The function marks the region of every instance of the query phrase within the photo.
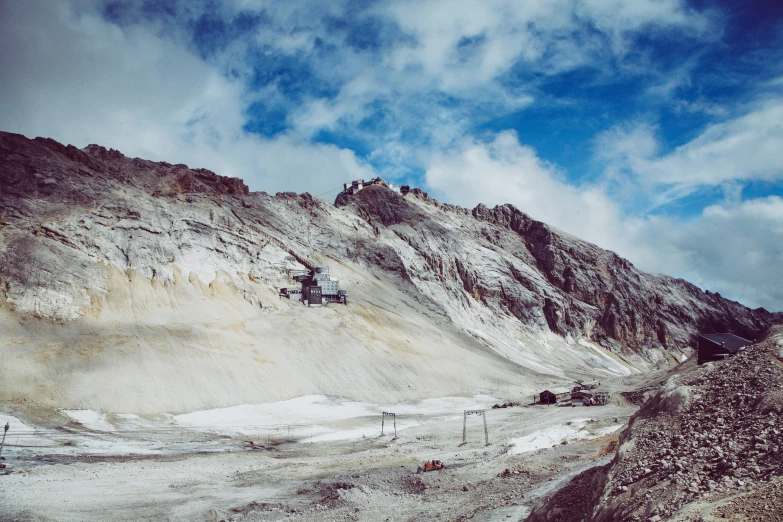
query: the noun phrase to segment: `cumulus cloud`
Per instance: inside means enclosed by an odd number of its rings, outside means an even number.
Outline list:
[[[701,286],[752,306],[764,306],[773,310],[783,310],[783,290],[777,282],[783,278],[783,199],[775,196],[706,207],[701,214],[689,220],[667,215],[628,217],[601,185],[574,186],[563,179],[557,168],[541,160],[532,148],[520,144],[513,132],[504,132],[488,142],[469,140],[447,153],[437,154],[431,158],[426,174],[427,183],[438,197],[470,208],[481,202],[490,205],[511,203],[535,218],[622,255],[644,270],[684,278]],[[639,149],[651,154],[657,149],[645,132],[627,137],[626,146],[639,142]]]
[[[783,200],[776,195],[739,202],[708,206],[696,219],[687,221],[671,217],[650,217],[636,224],[632,238],[639,240],[630,255],[635,258],[641,267],[682,277],[704,288],[712,290],[751,306],[761,306],[774,311],[783,310],[783,289],[778,283],[783,277]]]
[[[243,131],[247,101],[243,84],[230,80],[177,41],[161,37],[153,28],[141,25],[122,27],[108,23],[97,10],[97,5],[81,3],[76,7],[64,2],[5,3],[0,18],[0,46],[5,50],[0,56],[0,120],[4,130],[35,136],[45,136],[82,147],[95,142],[133,156],[184,163],[214,170],[221,174],[245,178],[252,189],[269,191],[294,190],[321,193],[335,188],[348,179],[371,176],[375,172],[356,157],[352,151],[331,145],[313,144],[294,136],[282,135],[267,140]]]
[[[556,167],[540,159],[533,148],[520,144],[515,133],[508,131],[497,134],[490,142],[479,142],[475,140],[464,140],[459,146],[449,152],[434,154],[425,173],[426,183],[438,197],[444,200],[469,207],[482,203],[489,205],[511,203],[535,218],[582,238],[604,245],[608,243],[606,234],[610,234],[620,216],[616,206],[603,191],[595,187],[577,188],[566,182]]]
[[[662,157],[634,165],[640,175],[662,183],[680,183],[693,185],[714,184],[736,179],[749,180],[756,179],[767,180],[783,178],[783,167],[780,163],[780,151],[783,144],[783,99],[776,99],[765,103],[745,114],[708,127],[696,138]]]

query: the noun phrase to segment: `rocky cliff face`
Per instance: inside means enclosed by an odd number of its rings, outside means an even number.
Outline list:
[[[521,237],[536,267],[545,276],[555,295],[544,302],[544,310],[550,329],[561,334],[587,331],[592,324],[592,338],[612,346],[637,350],[653,345],[662,346],[689,343],[694,332],[728,331],[754,338],[769,324],[780,319],[780,315],[770,314],[762,309],[752,310],[714,294],[702,291],[684,280],[645,274],[634,268],[631,263],[613,253],[567,235],[530,218],[512,206],[506,205],[489,209],[481,205],[471,212],[475,218],[513,231]]]
[[[727,331],[753,338],[783,316],[761,309],[753,310],[698,288],[684,280],[646,274],[612,252],[575,238],[531,218],[509,204],[490,209],[481,204],[472,211],[436,202],[416,189],[406,198],[374,185],[360,192],[353,198],[339,197],[338,202],[370,223],[379,237],[391,230],[405,245],[396,249],[407,268],[403,273],[411,280],[425,282],[435,277],[454,299],[467,294],[499,315],[513,315],[523,324],[546,329],[563,336],[586,337],[619,352],[637,353],[654,360],[668,347],[681,347],[692,343],[696,333]],[[405,255],[408,246],[413,251]]]
[[[171,374],[183,393],[180,401],[155,398],[156,408],[183,409],[289,397],[306,392],[382,396],[390,390],[409,398],[517,383],[520,372],[528,376],[527,385],[599,372],[617,376],[656,364],[677,362],[699,331],[730,331],[751,338],[782,317],[763,310],[752,310],[679,280],[640,273],[626,260],[533,220],[510,205],[469,210],[436,202],[416,188],[404,196],[383,186],[371,186],[352,196],[341,195],[338,207],[311,195],[250,193],[244,183],[203,170],[127,157],[94,144],[82,150],[46,139],[0,133],[0,311],[5,329],[1,337],[3,362],[16,369],[18,380],[0,387],[0,399],[34,396],[60,404],[99,400],[82,389],[72,370],[117,384],[116,366],[127,367],[121,381],[130,389],[151,379],[150,398]],[[352,296],[349,307],[312,310],[277,298],[278,287],[293,285],[285,270],[302,267],[260,232],[274,236],[300,255],[328,265]],[[355,375],[336,378],[328,373],[331,364],[339,374],[348,355],[367,367],[360,379],[371,392],[359,394]],[[202,385],[200,379],[222,380],[220,399]],[[239,370],[226,361],[239,354],[249,357]],[[146,349],[160,359],[131,363]],[[128,409],[144,409],[133,401]]]

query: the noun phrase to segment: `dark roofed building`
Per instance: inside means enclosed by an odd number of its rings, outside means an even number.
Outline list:
[[[579,400],[583,400],[585,398],[592,398],[593,394],[593,390],[587,390],[583,389],[581,390],[573,391],[571,394],[571,401]]]
[[[700,335],[698,339],[698,365],[711,361],[721,360],[735,354],[740,349],[752,345],[753,341],[748,340],[732,334],[725,333],[721,334],[708,334]]]
[[[545,404],[555,404],[562,400],[569,399],[571,391],[569,388],[553,388],[549,390],[546,390],[540,393],[540,403]]]

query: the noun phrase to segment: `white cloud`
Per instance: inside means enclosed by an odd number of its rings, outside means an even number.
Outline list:
[[[540,57],[546,49],[525,24],[542,14],[548,15],[555,11],[541,3],[533,3],[487,2],[437,0],[429,3],[413,2],[394,2],[384,6],[384,11],[406,31],[411,33],[417,38],[413,46],[401,46],[392,54],[389,60],[393,68],[398,71],[413,69],[436,82],[439,88],[446,91],[458,90],[485,83],[510,67],[520,55],[531,61]],[[459,45],[465,39],[475,39],[475,44],[461,50]],[[560,11],[561,21],[554,25],[561,27],[567,23],[567,14]],[[524,8],[527,12],[520,12]]]
[[[449,91],[487,83],[520,61],[534,70],[556,72],[594,63],[596,53],[606,53],[604,38],[608,37],[612,52],[620,57],[627,52],[627,39],[629,34],[646,28],[677,29],[680,33],[698,37],[714,38],[714,24],[711,15],[690,10],[682,0],[642,0],[631,2],[616,0],[557,0],[546,2],[520,2],[512,0],[435,0],[427,3],[402,0],[385,4],[382,11],[396,21],[403,29],[416,37],[415,45],[398,47],[389,60],[394,69],[401,71],[414,69],[433,79],[442,90]],[[475,39],[475,46],[469,46],[470,53],[459,45],[467,39]]]
[[[693,34],[712,35],[716,30],[712,13],[697,12],[689,8],[687,2],[680,0],[637,0],[630,2],[623,0],[583,0],[576,3],[575,11],[579,16],[592,21],[596,28],[619,38],[625,33],[656,26],[661,28],[683,30]]]
[[[780,161],[780,152],[783,147],[783,98],[768,102],[741,116],[711,125],[696,138],[661,158],[641,163],[635,167],[639,174],[659,183],[704,184],[717,184],[728,180],[779,179],[783,177],[783,167]]]
[[[783,311],[783,287],[779,284],[783,277],[783,199],[774,196],[707,207],[696,220],[686,221],[670,217],[651,217],[637,224],[635,231],[636,246],[630,255],[641,267],[682,277],[704,288],[719,292],[725,297],[736,299],[750,306],[763,306],[773,311]]]
[[[541,160],[533,149],[520,144],[515,133],[508,131],[498,134],[490,143],[482,143],[471,140],[464,140],[460,147],[449,152],[434,154],[426,171],[426,182],[436,195],[446,201],[469,207],[482,203],[489,205],[511,203],[535,218],[584,239],[604,245],[615,243],[611,239],[613,229],[620,218],[620,214],[615,204],[597,187],[576,188],[563,180],[555,167]]]
[[[432,156],[426,174],[427,183],[435,195],[447,201],[471,207],[481,202],[490,205],[510,203],[537,219],[616,252],[632,261],[643,270],[685,278],[704,288],[715,291],[751,306],[764,306],[772,310],[783,310],[783,288],[779,283],[783,278],[783,198],[770,197],[707,207],[699,216],[690,220],[666,216],[627,217],[601,186],[575,187],[562,179],[556,168],[541,160],[533,149],[520,144],[512,132],[503,132],[488,143],[466,140],[457,149]],[[636,136],[630,135],[624,143],[629,147],[634,143],[639,143],[638,149],[650,154],[656,149],[646,132],[639,132]]]
[[[599,135],[595,141],[595,157],[605,165],[610,176],[645,193],[650,199],[654,208],[689,195],[705,187],[724,187],[750,181],[775,181],[783,179],[783,166],[780,161],[780,152],[783,148],[783,98],[772,98],[760,102],[742,114],[710,125],[695,138],[667,153],[661,153],[661,146],[656,134],[656,127],[646,122],[619,125]]]
[[[610,162],[627,161],[634,163],[639,161],[648,160],[658,153],[660,146],[655,135],[656,129],[654,125],[647,123],[638,123],[633,125],[618,125],[600,134],[595,141],[595,155],[602,160]]]
[[[0,56],[0,120],[3,130],[21,133],[31,137],[41,135],[82,147],[94,142],[120,150],[127,155],[176,162],[212,169],[223,175],[242,177],[253,190],[279,191],[288,190],[323,192],[338,187],[344,180],[373,176],[373,171],[358,160],[352,151],[329,145],[312,144],[284,134],[268,141],[243,131],[247,101],[241,84],[226,79],[215,69],[174,40],[161,38],[153,29],[136,24],[122,29],[105,21],[90,4],[80,3],[78,10],[63,2],[43,2],[5,4],[0,19],[0,46],[5,50]]]

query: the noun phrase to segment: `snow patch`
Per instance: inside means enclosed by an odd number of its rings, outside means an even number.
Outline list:
[[[115,427],[107,421],[106,415],[107,414],[91,410],[61,410],[61,412],[88,429],[96,431],[114,431]]]
[[[511,454],[519,454],[545,448],[549,448],[563,443],[578,439],[587,440],[601,437],[615,432],[623,427],[621,424],[604,427],[592,432],[586,427],[591,419],[574,419],[568,423],[551,427],[546,429],[537,431],[527,435],[510,441],[513,446],[510,451]]]
[[[0,423],[2,426],[9,425],[9,431],[7,432],[6,447],[4,454],[10,450],[9,446],[13,443],[18,442],[20,436],[24,442],[35,445],[41,445],[47,442],[47,439],[38,434],[38,430],[33,426],[27,424],[15,417],[0,413]]]
[[[618,425],[613,425],[598,429],[595,433],[596,436],[599,437],[611,434],[623,428],[624,425],[620,424],[616,424]]]
[[[575,425],[561,425],[537,431],[523,437],[511,440],[513,446],[509,453],[514,454],[519,454],[544,448],[548,448],[568,440],[576,438],[578,434],[582,433],[587,434],[582,425]]]
[[[313,442],[323,442],[347,440],[353,440],[374,437],[379,435],[378,425],[376,425],[348,430],[329,430],[326,432],[312,437],[306,440]],[[403,425],[398,422],[397,429],[398,433],[407,428],[418,425],[416,422]],[[385,435],[393,435],[394,431],[390,425],[385,428]]]
[[[477,395],[471,398],[461,397],[448,397],[429,399],[412,404],[378,404],[350,401],[318,395],[312,395],[268,404],[247,405],[192,412],[171,417],[178,426],[198,431],[245,434],[252,435],[261,430],[295,430],[295,436],[313,441],[342,440],[360,438],[364,435],[377,432],[380,414],[385,411],[410,416],[441,415],[451,413],[461,413],[467,409],[481,409],[500,401],[488,395]],[[335,429],[323,425],[362,417],[372,417],[367,428]],[[397,419],[397,431],[419,424],[413,420]],[[389,418],[387,423],[391,429],[392,424]]]
[[[632,369],[624,365],[623,365],[607,354],[599,347],[581,338],[578,342],[579,345],[590,348],[596,352],[607,361],[604,365],[604,368],[608,371],[617,375],[628,376],[634,373],[638,373],[638,370],[632,371]]]

